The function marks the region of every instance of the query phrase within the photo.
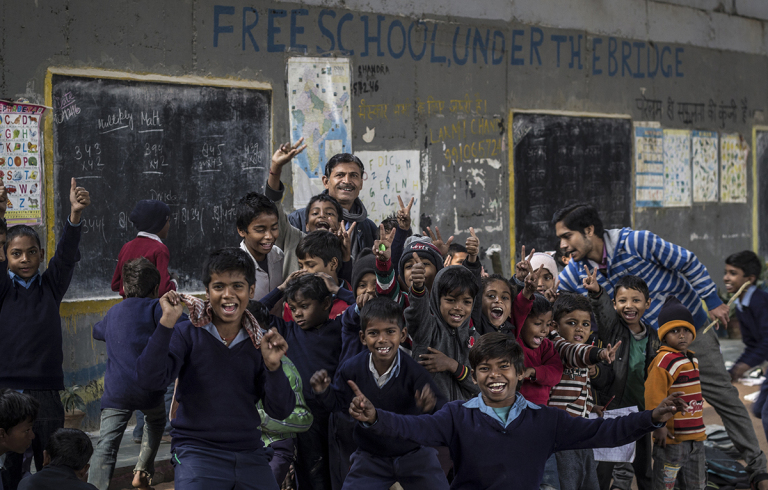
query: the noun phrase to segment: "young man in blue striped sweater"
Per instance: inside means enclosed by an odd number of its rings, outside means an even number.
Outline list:
[[[614,297],[614,283],[623,276],[632,274],[642,278],[649,287],[651,303],[642,320],[655,327],[657,317],[665,298],[674,295],[692,313],[696,329],[702,329],[709,321],[701,303],[705,303],[711,315],[725,325],[730,311],[719,299],[716,288],[706,268],[693,253],[677,245],[668,242],[648,231],[628,228],[605,230],[597,210],[589,204],[579,203],[561,209],[553,216],[553,224],[564,253],[571,256],[571,260],[559,277],[561,290],[587,294],[582,281],[586,277],[585,266],[598,269],[597,281],[610,296]],[[714,331],[703,335],[700,331],[691,347],[697,354],[701,376],[702,392],[706,400],[715,408],[735,446],[747,463],[752,483],[762,490],[768,490],[768,478],[765,455],[761,451],[746,409],[740,400],[736,388],[731,385],[731,377],[724,367],[724,363]]]

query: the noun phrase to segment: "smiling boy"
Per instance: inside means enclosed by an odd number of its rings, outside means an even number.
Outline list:
[[[281,284],[283,280],[283,268],[284,252],[275,244],[279,236],[278,210],[274,203],[264,195],[253,192],[239,200],[236,207],[237,218],[236,223],[238,233],[243,239],[239,247],[251,257],[255,267],[255,287],[251,299],[259,299],[267,294],[274,288]]]
[[[548,457],[558,450],[612,446],[625,444],[658,427],[685,404],[678,398],[671,396],[662,401],[656,409],[609,420],[590,420],[571,417],[563,411],[530,403],[515,390],[522,379],[523,351],[513,338],[501,333],[490,333],[481,337],[470,353],[473,380],[479,385],[480,394],[469,401],[449,402],[433,415],[400,415],[377,409],[353,382],[349,383],[355,395],[349,410],[365,429],[375,434],[399,437],[427,446],[448,445],[456,468],[451,489],[538,489]]]
[[[347,382],[352,381],[366,391],[376,405],[398,414],[415,415],[434,412],[442,407],[445,401],[427,371],[398,348],[407,337],[407,330],[404,326],[400,307],[389,298],[379,297],[367,301],[360,314],[361,327],[360,340],[368,349],[347,360],[335,374],[333,385],[329,390],[330,378],[325,370],[317,371],[311,379],[313,390],[330,410],[347,410],[355,395]],[[395,438],[375,435],[356,425],[354,431],[354,439],[358,446],[351,459],[351,468],[344,482],[344,489],[375,488],[388,488],[398,481],[404,489],[448,489],[448,483],[440,466],[435,449],[408,442]]]

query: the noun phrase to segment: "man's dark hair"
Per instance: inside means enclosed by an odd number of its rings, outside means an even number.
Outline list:
[[[392,214],[383,219],[381,223],[384,227],[385,232],[388,233],[393,229],[397,228],[399,226],[396,213],[392,213]],[[380,235],[380,231],[379,229],[378,238],[380,241],[382,238]]]
[[[334,167],[341,163],[356,163],[360,169],[361,177],[365,170],[364,165],[361,160],[357,157],[349,153],[341,153],[333,156],[326,164],[324,173],[326,177],[330,177]]]
[[[754,276],[755,278],[759,278],[762,271],[762,263],[758,256],[752,251],[745,250],[731,255],[726,258],[725,263],[728,265],[741,269],[745,277]]]
[[[268,329],[270,324],[271,317],[269,311],[265,305],[259,301],[253,300],[249,300],[247,310],[251,313],[262,328]]]
[[[602,239],[604,232],[604,227],[597,211],[592,205],[585,203],[577,203],[558,210],[554,215],[552,221],[553,225],[562,221],[565,227],[571,230],[580,232],[581,234],[585,234],[585,230],[590,226],[594,226],[594,234]]]
[[[449,246],[448,250],[447,255],[452,257],[457,253],[468,253],[466,248],[465,246],[458,243],[453,243]]]
[[[514,367],[517,374],[523,373],[525,369],[524,362],[524,354],[521,347],[512,336],[499,332],[493,332],[482,335],[477,342],[469,351],[469,360],[471,368],[475,370],[480,363],[493,359],[503,359],[509,361]]]
[[[528,316],[539,316],[551,312],[553,308],[551,303],[546,298],[544,295],[538,293],[534,293],[533,298],[532,306]]]
[[[75,471],[80,471],[87,465],[93,453],[93,446],[89,437],[82,431],[78,429],[64,428],[60,428],[53,433],[50,437],[45,448],[51,460],[49,465],[69,468]]]
[[[592,314],[592,310],[589,299],[583,295],[572,293],[561,292],[558,297],[553,306],[553,320],[558,321],[564,315],[578,310],[587,312]]]
[[[649,289],[645,281],[637,275],[627,275],[621,277],[614,286],[614,297],[619,288],[629,289],[633,289],[643,294],[646,301],[650,299]]]
[[[252,259],[246,252],[239,248],[230,247],[218,250],[211,253],[204,263],[202,277],[203,275],[203,282],[206,288],[210,285],[212,274],[220,274],[226,272],[239,272],[243,273],[247,282],[249,287],[255,284],[255,266]]]
[[[331,196],[328,193],[324,192],[323,193],[317,194],[311,197],[308,203],[305,208],[305,212],[307,219],[307,223],[309,218],[311,208],[318,202],[326,202],[331,203],[334,207],[337,214],[337,218],[340,222],[343,218],[343,209],[339,202],[335,198]],[[307,231],[305,230],[301,230],[302,232]]]
[[[335,234],[320,230],[316,230],[305,235],[301,240],[295,249],[295,253],[298,259],[304,260],[309,256],[317,257],[321,259],[326,267],[333,258],[337,258],[339,268],[342,263],[342,242]]]
[[[492,282],[499,281],[505,284],[509,289],[513,299],[516,294],[516,288],[513,283],[500,274],[492,274],[482,278],[482,287],[481,291],[484,293],[487,288]]]
[[[6,248],[11,242],[11,241],[17,237],[24,236],[31,237],[36,241],[38,248],[42,248],[40,238],[37,232],[31,227],[27,225],[17,225],[10,227],[7,231],[7,237]]]
[[[376,320],[395,323],[402,330],[404,323],[403,312],[399,304],[389,298],[382,296],[378,296],[366,302],[360,312],[361,331],[365,333],[367,326],[371,320]]]
[[[7,232],[7,223],[5,219],[4,218],[0,218],[0,234],[6,234]]]
[[[437,294],[439,299],[448,294],[461,293],[468,293],[474,299],[477,295],[479,291],[479,285],[475,277],[470,270],[463,266],[452,266],[441,271],[442,273],[437,284]]]
[[[12,428],[29,419],[33,421],[38,417],[39,403],[36,399],[29,395],[21,393],[11,389],[4,388],[0,388],[0,429],[4,429],[6,433]]]
[[[323,278],[315,274],[304,274],[289,281],[284,290],[284,296],[286,301],[293,301],[297,296],[301,295],[304,299],[322,301],[332,296]]]
[[[242,231],[246,231],[253,220],[257,219],[261,214],[266,213],[278,217],[278,211],[276,205],[268,198],[264,195],[256,192],[251,192],[239,200],[236,206],[236,225],[238,230]]]
[[[146,298],[150,296],[160,284],[161,276],[155,265],[145,257],[139,257],[124,263],[122,270],[122,275],[123,289],[126,297]]]

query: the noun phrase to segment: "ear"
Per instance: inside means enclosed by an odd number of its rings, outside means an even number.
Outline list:
[[[478,384],[477,381],[476,374],[474,369],[471,369],[471,378],[474,384],[476,385]]]
[[[593,236],[594,234],[594,227],[592,224],[584,229],[584,234],[587,236]]]
[[[159,285],[158,285],[154,288],[153,292],[153,296],[154,298],[158,298],[159,296]]]
[[[339,262],[337,258],[335,257],[333,258],[332,258],[330,262],[330,266],[332,271],[337,271],[339,266]]]
[[[364,333],[362,330],[359,333],[361,343],[364,345],[366,345]]]
[[[240,237],[244,239],[247,234],[247,232],[238,228],[237,230]]]
[[[323,186],[324,184],[325,189],[329,189],[329,178],[326,176],[324,174],[321,178],[322,180]]]
[[[46,466],[50,464],[51,462],[51,458],[50,453],[46,450],[44,450],[43,455],[43,466]]]
[[[205,288],[205,296],[206,300],[210,301],[209,288],[207,285]]]
[[[404,326],[401,330],[400,342],[401,344],[406,341],[406,340],[408,336],[407,330],[407,326]]]
[[[90,464],[86,464],[82,469],[76,472],[77,478],[84,482],[88,481],[87,480],[88,473],[90,466]]]
[[[645,308],[647,309],[649,308],[651,303],[651,299],[650,298],[646,301]]]
[[[45,257],[45,251],[42,247],[40,250],[40,255],[42,260],[44,261]]]
[[[249,298],[253,298],[255,291],[255,283],[249,286]]]
[[[324,298],[321,304],[321,309],[330,311],[331,307],[332,307],[333,299],[331,296],[327,296],[329,297]]]

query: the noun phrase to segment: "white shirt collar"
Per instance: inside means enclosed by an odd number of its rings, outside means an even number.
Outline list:
[[[139,236],[149,238],[157,241],[161,243],[162,243],[162,240],[155,234],[150,233],[141,231],[143,232],[139,232],[137,236]]]
[[[383,387],[391,378],[395,377],[399,374],[400,358],[399,348],[392,363],[385,373],[379,375],[372,358],[372,354],[369,354],[369,369],[373,375],[376,382],[379,388]]]

